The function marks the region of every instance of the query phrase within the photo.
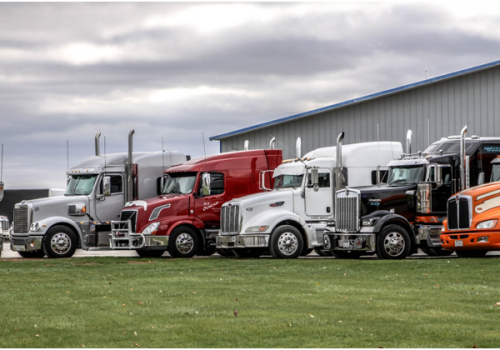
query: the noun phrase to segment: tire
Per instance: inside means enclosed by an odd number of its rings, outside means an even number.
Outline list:
[[[315,252],[320,256],[332,256],[334,255],[332,251],[330,250],[326,250],[314,249]]]
[[[194,256],[198,252],[199,248],[199,238],[195,231],[191,228],[186,226],[182,226],[175,229],[170,236],[169,241],[169,252],[172,257],[181,258],[189,258]]]
[[[461,251],[457,250],[456,253],[459,258],[480,258],[485,256],[488,251],[484,250],[468,250],[470,251],[463,250]]]
[[[163,250],[136,250],[137,254],[142,258],[159,258],[163,255],[165,251]]]
[[[207,247],[203,250],[199,251],[197,255],[202,256],[209,256],[213,255],[216,251],[216,250],[215,246],[210,246],[208,247]]]
[[[359,259],[362,254],[362,252],[358,251],[333,251],[333,255],[338,259]]]
[[[378,235],[376,241],[376,252],[377,256],[381,259],[402,259],[406,258],[409,254],[411,249],[411,242],[410,237],[406,230],[400,226],[396,225],[387,225]]]
[[[454,251],[450,251],[440,248],[420,248],[424,253],[430,256],[448,256],[452,254],[453,252]]]
[[[45,254],[43,249],[38,250],[25,252],[19,252],[18,250],[19,255],[24,258],[42,258],[46,255]]]
[[[235,256],[241,258],[258,258],[262,254],[263,250],[258,248],[245,248],[243,249],[234,249],[233,251]]]
[[[235,255],[233,250],[229,249],[216,249],[216,252],[223,257],[234,257]]]
[[[301,254],[299,255],[302,256],[306,256],[310,254],[313,250],[314,249],[309,248],[305,248],[305,246]]]
[[[288,225],[282,225],[284,226],[279,226],[273,230],[270,239],[270,251],[271,255],[275,258],[283,258],[287,259],[296,258],[302,253],[304,244],[302,236],[298,229],[292,226]]]
[[[49,230],[45,236],[43,243],[47,256],[53,258],[57,258],[72,257],[77,247],[77,239],[75,233],[69,228],[65,226],[59,225],[60,226],[55,226]]]

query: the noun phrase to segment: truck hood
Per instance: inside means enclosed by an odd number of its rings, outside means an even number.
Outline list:
[[[357,188],[361,193],[361,215],[363,216],[378,210],[385,210],[389,211],[393,209],[395,213],[408,213],[409,209],[409,204],[405,194],[408,191],[416,190],[417,185],[413,184],[401,186],[394,186],[392,187],[384,184],[379,186],[370,186]]]
[[[284,189],[282,190],[275,190],[268,192],[257,193],[234,199],[224,204],[225,205],[229,203],[238,204],[244,206],[251,206],[255,205],[268,204],[281,201],[292,200],[293,196],[293,190]]]
[[[458,193],[461,195],[468,195],[472,197],[480,196],[484,198],[497,194],[496,195],[500,194],[500,183],[498,182],[493,182],[489,183],[472,187]]]
[[[88,196],[81,195],[83,196],[67,196],[49,197],[30,200],[23,201],[16,204],[23,204],[27,205],[32,208],[33,218],[33,222],[49,217],[54,216],[56,212],[58,216],[75,217],[73,216],[69,216],[69,206],[72,205],[81,204],[87,206],[88,211],[89,200]]]

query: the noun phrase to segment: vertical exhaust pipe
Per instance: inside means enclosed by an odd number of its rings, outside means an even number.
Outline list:
[[[410,130],[409,129],[407,133],[406,146],[406,154],[409,155],[411,154],[411,141],[412,131]]]
[[[301,137],[298,137],[296,141],[296,156],[297,158],[301,158]]]
[[[135,132],[135,129],[133,129],[129,132],[128,139],[128,144],[127,177],[127,202],[132,201],[133,199],[133,178],[132,174],[133,166],[133,136]]]
[[[460,137],[461,135],[460,146],[460,167],[461,185],[460,190],[465,190],[466,188],[466,175],[468,178],[468,174],[465,169],[465,158],[466,160],[465,151],[465,135],[467,131],[467,125],[461,130]]]
[[[244,143],[244,150],[247,151],[249,150],[249,140],[245,140]]]
[[[338,135],[337,139],[336,152],[336,176],[335,191],[341,190],[342,186],[342,142],[344,138],[344,132],[342,132]]]
[[[96,156],[100,156],[100,140],[101,132],[98,132],[95,136],[95,154]]]
[[[271,148],[269,149],[275,149],[275,147],[276,137],[273,137],[270,141],[269,147]]]

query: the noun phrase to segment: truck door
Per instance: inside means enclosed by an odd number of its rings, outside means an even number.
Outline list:
[[[309,169],[308,173],[308,177],[305,189],[305,212],[307,216],[316,216],[333,217],[333,200],[334,200],[332,184],[332,172],[330,169],[320,168],[318,172],[318,186],[315,190],[311,181],[311,174]]]
[[[220,225],[220,213],[222,204],[226,201],[225,196],[225,174],[222,172],[213,172],[209,173],[201,173],[201,178],[199,182],[198,195],[194,200],[194,204],[195,216],[204,222],[206,228],[218,228]]]
[[[123,207],[125,203],[124,184],[122,175],[116,174],[105,174],[110,177],[110,196],[105,196],[100,199],[95,198],[95,212],[90,214],[96,221],[107,222],[113,220],[118,220],[120,216],[120,211]],[[103,177],[101,177],[97,186],[102,186],[102,181]],[[95,191],[98,193],[103,193],[102,189]]]

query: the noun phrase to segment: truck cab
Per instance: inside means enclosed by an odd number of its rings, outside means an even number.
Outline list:
[[[221,207],[223,203],[237,197],[264,191],[265,183],[270,187],[271,181],[270,170],[275,169],[282,162],[282,150],[250,150],[231,152],[196,158],[166,171],[161,194],[156,197],[145,200],[128,202],[122,210],[120,220],[112,222],[111,249],[135,249],[140,256],[160,257],[167,249],[172,257],[191,257],[195,255],[210,255],[215,252],[215,240],[220,227]]]
[[[484,257],[488,251],[496,251],[500,250],[500,225],[498,222],[500,218],[500,155],[491,162],[492,167],[490,181],[490,183],[469,188],[450,197],[447,202],[447,219],[443,222],[443,226],[440,238],[442,244],[442,248],[450,252],[455,251],[459,257]]]
[[[339,211],[336,222],[325,230],[325,245],[335,253],[341,253],[352,258],[356,258],[363,254],[376,254],[383,259],[401,259],[416,252],[418,247],[427,254],[435,256],[452,254],[441,247],[441,236],[442,223],[446,217],[446,200],[461,188],[482,183],[491,176],[491,159],[500,153],[500,139],[476,137],[465,138],[466,126],[461,135],[444,138],[432,144],[423,152],[416,154],[407,153],[397,160],[390,162],[387,183],[377,186],[345,189],[337,192],[336,196],[338,203],[344,203],[337,206]]]
[[[305,255],[315,249],[322,253],[324,228],[335,219],[335,209],[334,196],[335,190],[347,186],[369,185],[376,182],[377,166],[385,164],[402,153],[402,145],[398,142],[372,142],[342,145],[343,133],[337,139],[337,146],[320,148],[308,153],[303,157],[284,161],[274,172],[274,188],[270,192],[252,195],[235,199],[224,204],[222,208],[222,222],[217,241],[217,249],[234,252],[238,256],[256,257],[268,251],[276,258],[295,258],[301,255]]]
[[[98,138],[101,134],[96,135],[96,155],[90,157],[67,171],[68,181],[65,196],[25,200],[14,206],[14,222],[10,248],[24,257],[41,257],[45,255],[56,258],[72,256],[77,248],[88,250],[109,250],[110,221],[118,218],[122,207],[127,202],[127,198],[134,199],[148,198],[157,194],[163,171],[171,165],[180,164],[186,161],[186,156],[179,152],[132,152],[133,129],[129,135],[129,152],[100,155],[98,147]]]

